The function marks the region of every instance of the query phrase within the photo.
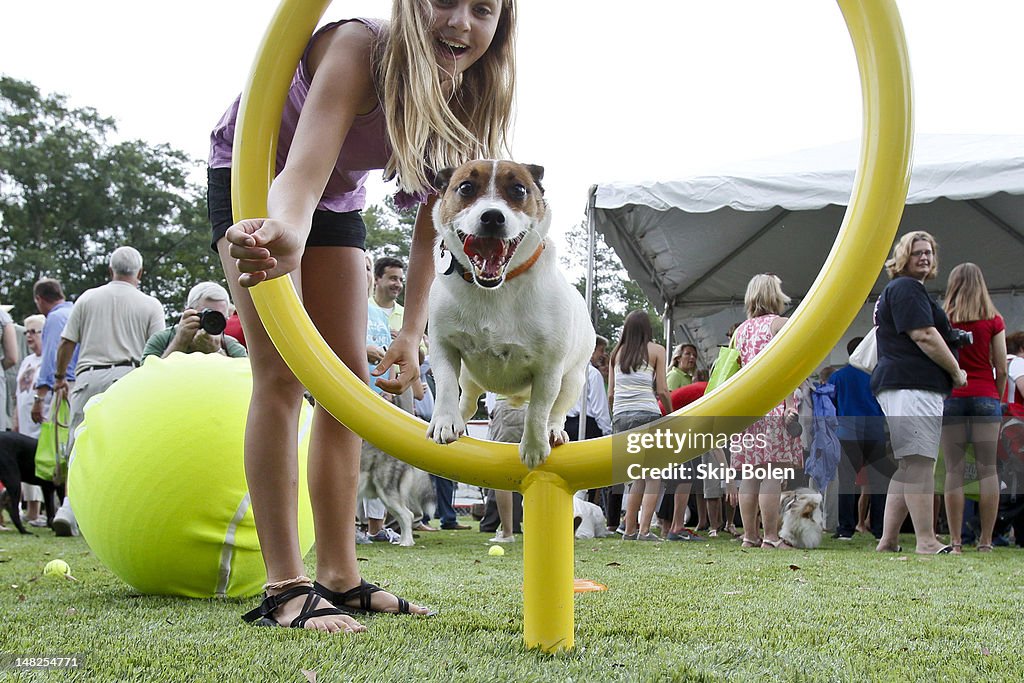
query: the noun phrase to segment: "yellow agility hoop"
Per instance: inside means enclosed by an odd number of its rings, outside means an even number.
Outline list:
[[[613,484],[611,437],[556,447],[545,464],[530,472],[519,462],[517,445],[486,442],[465,437],[445,447],[425,438],[425,423],[382,401],[341,362],[318,333],[299,301],[289,278],[280,277],[252,288],[252,297],[268,334],[295,375],[332,415],[368,441],[418,467],[460,481],[500,489],[522,491],[524,500],[524,636],[527,646],[552,651],[571,649],[574,643],[572,497],[574,490]],[[913,127],[909,60],[901,21],[894,0],[838,0],[854,46],[861,80],[863,108],[863,136],[855,186],[840,231],[822,270],[789,322],[757,358],[718,389],[673,415],[699,419],[712,426],[721,418],[765,415],[813,371],[844,334],[865,300],[896,234],[909,186]],[[297,63],[329,0],[282,0],[263,39],[242,97],[235,137],[232,186],[234,219],[266,216],[266,194],[275,170],[275,149],[283,104]],[[674,455],[679,462],[700,454],[686,451]],[[746,426],[732,420],[729,429]]]

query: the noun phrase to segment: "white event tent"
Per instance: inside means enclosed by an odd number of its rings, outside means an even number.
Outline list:
[[[778,273],[795,307],[815,279],[837,235],[853,186],[860,143],[850,142],[802,151],[785,157],[745,163],[721,173],[674,181],[598,184],[591,189],[590,223],[618,254],[630,276],[664,312],[674,340],[696,343],[705,361],[713,359],[730,326],[744,318],[743,299],[748,279],[758,272]],[[927,286],[937,297],[942,295],[950,268],[968,260],[983,268],[989,287],[1010,331],[1024,328],[1024,243],[1024,136],[916,135],[912,179],[898,235],[912,229],[924,229],[935,235],[940,247],[940,275]],[[887,281],[881,270],[865,264],[877,277],[870,298],[825,364],[846,362],[845,341],[870,329],[870,306]]]

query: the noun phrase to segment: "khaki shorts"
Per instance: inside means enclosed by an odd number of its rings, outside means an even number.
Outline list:
[[[490,419],[488,430],[488,440],[506,443],[518,443],[522,440],[527,406],[513,407],[503,400],[498,400]]]
[[[910,389],[898,389],[881,391],[876,398],[886,417],[894,457],[898,459],[910,455],[918,455],[934,459],[938,456],[944,408],[944,395],[938,392]]]

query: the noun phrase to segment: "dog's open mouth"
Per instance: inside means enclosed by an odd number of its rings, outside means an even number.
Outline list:
[[[495,287],[503,282],[505,275],[505,271],[517,248],[523,239],[523,234],[509,240],[489,237],[481,237],[470,235],[457,231],[457,235],[463,243],[463,250],[472,264],[476,283],[484,287]]]

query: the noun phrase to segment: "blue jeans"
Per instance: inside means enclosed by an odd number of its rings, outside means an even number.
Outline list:
[[[999,422],[1001,418],[1001,403],[998,399],[985,397],[951,397],[944,400],[943,424],[950,424],[965,423],[970,421],[977,422]],[[967,420],[963,418],[975,418],[972,420]]]
[[[436,515],[440,521],[442,526],[454,526],[457,522],[457,515],[453,504],[454,500],[455,484],[453,481],[431,474],[431,478],[434,484],[437,500]]]

